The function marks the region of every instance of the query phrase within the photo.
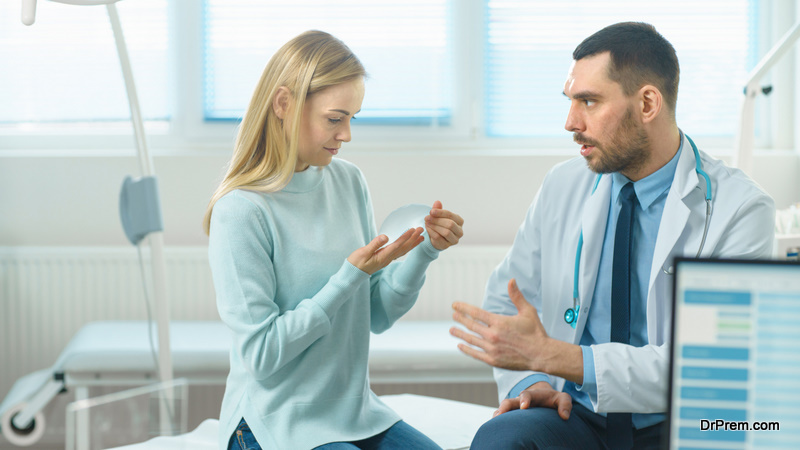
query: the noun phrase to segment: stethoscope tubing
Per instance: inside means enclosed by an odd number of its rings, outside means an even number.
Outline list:
[[[695,157],[696,167],[696,173],[704,179],[706,187],[705,193],[706,213],[704,229],[701,241],[696,257],[700,256],[705,244],[709,227],[712,210],[712,190],[710,176],[704,171],[698,148],[689,136],[684,134],[691,146]],[[580,260],[582,252],[583,242],[583,234],[581,230],[576,253],[574,272],[573,297],[573,306],[565,311],[564,318],[566,323],[570,324],[575,329],[580,311],[579,286]],[[602,174],[598,174],[590,195],[593,195],[601,179]],[[661,270],[668,275],[673,275],[673,269],[671,266],[667,269]]]

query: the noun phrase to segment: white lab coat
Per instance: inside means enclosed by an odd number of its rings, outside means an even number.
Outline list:
[[[582,157],[555,166],[547,175],[517,234],[511,250],[488,280],[484,309],[501,314],[517,314],[516,309],[508,298],[507,282],[514,277],[526,299],[536,307],[549,336],[575,344],[579,343],[590,311],[610,203],[611,176],[603,176],[594,194],[590,195],[597,175],[589,170]],[[625,412],[644,413],[665,412],[667,398],[670,329],[672,300],[672,276],[662,270],[670,267],[675,256],[695,256],[700,245],[706,213],[704,180],[696,174],[694,154],[684,136],[684,144],[663,212],[655,248],[650,276],[646,311],[648,344],[639,348],[617,343],[605,343],[593,346],[597,391],[591,402],[596,412]],[[768,258],[773,247],[775,207],[772,198],[741,171],[724,166],[721,162],[700,151],[703,168],[711,178],[713,209],[707,237],[701,257]],[[576,250],[581,228],[585,237],[580,266],[579,288],[581,308],[575,330],[564,319],[565,310],[573,305],[573,281]],[[520,380],[534,373],[494,369],[500,401]],[[551,376],[550,381],[557,390],[563,389],[564,379]]]

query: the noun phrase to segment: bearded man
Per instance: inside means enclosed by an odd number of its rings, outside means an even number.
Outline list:
[[[472,449],[543,448],[660,448],[667,400],[672,278],[671,267],[674,256],[761,258],[772,256],[775,208],[773,200],[745,174],[700,151],[677,124],[675,115],[679,80],[678,60],[673,46],[649,24],[627,22],[608,26],[584,40],[575,50],[563,93],[571,104],[564,128],[572,134],[582,156],[555,166],[546,177],[507,255],[488,280],[483,309],[455,302],[454,319],[469,329],[453,328],[450,333],[466,342],[458,345],[464,353],[494,366],[500,403],[494,418],[482,426],[472,442]]]

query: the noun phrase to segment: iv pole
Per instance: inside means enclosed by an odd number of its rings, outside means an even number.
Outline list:
[[[57,2],[76,5],[106,5],[114,36],[125,84],[131,115],[140,168],[144,178],[151,178],[155,181],[153,162],[147,148],[143,123],[128,53],[115,3],[120,0],[50,0]],[[156,312],[159,348],[158,355],[158,369],[160,382],[165,382],[174,378],[169,335],[169,301],[166,295],[166,286],[163,232],[160,228],[147,234],[150,244],[154,299]],[[35,20],[36,0],[22,0],[21,20],[26,25],[31,25]],[[31,407],[23,410],[14,418],[14,425],[23,428],[27,427],[36,413]],[[160,220],[160,209],[157,213]]]
[[[153,281],[154,299],[158,326],[159,356],[159,377],[162,382],[170,381],[173,377],[173,370],[169,337],[169,301],[166,295],[165,266],[163,231],[153,231],[149,236]],[[152,158],[149,154],[146,143],[144,129],[131,67],[115,3],[107,3],[107,8],[114,35],[116,45],[119,56],[128,96],[140,167],[143,176],[154,176],[154,170]]]

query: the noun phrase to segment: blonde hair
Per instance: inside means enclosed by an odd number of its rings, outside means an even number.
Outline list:
[[[302,111],[307,97],[327,88],[361,77],[366,77],[365,69],[359,60],[343,42],[331,35],[321,31],[311,30],[298,35],[280,48],[268,62],[255,89],[238,131],[233,154],[224,178],[210,200],[203,222],[204,231],[208,234],[213,207],[218,200],[235,189],[246,189],[266,193],[275,192],[284,188],[292,178],[297,160],[297,147]],[[291,93],[291,106],[288,110],[292,120],[286,121],[292,125],[287,135],[283,130],[283,121],[274,113],[273,100],[280,87],[287,87]]]

